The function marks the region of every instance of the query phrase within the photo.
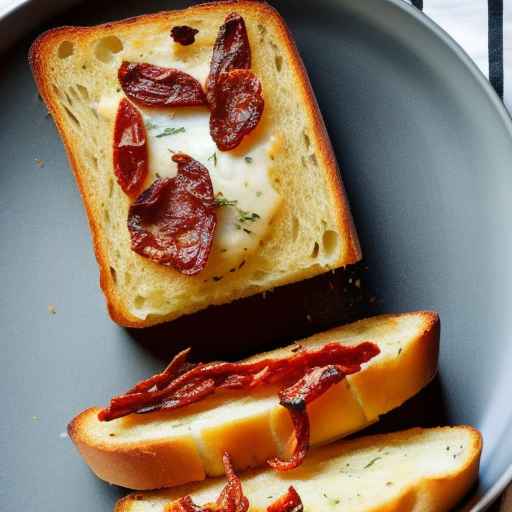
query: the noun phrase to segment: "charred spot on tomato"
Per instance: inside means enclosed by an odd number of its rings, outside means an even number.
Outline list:
[[[231,12],[225,19],[224,23],[220,28],[213,49],[209,74],[206,83],[206,93],[209,104],[214,106],[215,100],[215,85],[220,75],[235,69],[249,69],[251,66],[251,52],[244,19],[237,12]]]
[[[192,45],[195,41],[195,37],[199,30],[186,25],[179,26],[174,26],[171,30],[170,34],[172,39],[177,43],[186,46]]]
[[[118,79],[125,94],[133,101],[147,107],[176,107],[197,106],[206,105],[206,98],[200,83],[192,76],[180,70],[173,68],[167,68],[145,63],[132,63],[124,61],[118,71]]]
[[[217,220],[212,184],[207,168],[186,154],[175,154],[172,158],[178,165],[178,172],[176,177],[155,180],[151,186],[139,196],[129,209],[128,220],[128,227],[131,237],[131,248],[137,253],[162,265],[171,267],[186,275],[196,275],[205,268],[210,253]]]
[[[115,121],[113,148],[113,162],[114,172],[118,182],[124,192],[129,195],[136,193],[139,191],[145,180],[148,172],[148,155],[145,125],[141,114],[127,99],[123,98],[120,102],[118,108]]]
[[[251,71],[237,69],[221,75],[214,88],[215,96],[215,101],[210,118],[210,134],[220,150],[225,151],[233,149],[240,144],[244,136],[248,135],[256,127],[260,120],[264,109],[264,102],[261,84],[258,78]]]

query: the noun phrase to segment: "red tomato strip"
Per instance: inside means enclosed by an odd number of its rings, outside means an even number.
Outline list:
[[[210,134],[220,151],[227,151],[233,149],[239,145],[244,137],[256,127],[262,115],[264,107],[261,84],[257,77],[249,69],[251,65],[251,52],[244,20],[238,13],[231,13],[226,17],[225,22],[220,28],[214,47],[210,67],[210,72],[206,82],[206,96],[211,111],[210,124]]]
[[[185,496],[166,506],[165,512],[246,512],[249,507],[249,500],[244,496],[241,482],[233,469],[229,454],[225,453],[223,457],[224,468],[228,480],[215,503],[211,503],[201,506],[196,505],[190,496]]]
[[[345,378],[345,370],[348,369],[337,365],[329,365],[322,367],[317,367],[310,370],[298,381],[294,384],[282,390],[279,394],[280,404],[289,410],[292,420],[296,439],[295,448],[290,460],[284,461],[277,458],[267,461],[270,466],[279,471],[287,471],[298,467],[303,461],[309,448],[309,418],[306,410],[306,406],[322,395],[333,385]],[[358,371],[355,367],[350,369]]]
[[[286,494],[279,498],[267,508],[267,512],[303,512],[303,505],[301,499],[299,495],[293,486],[290,486]]]
[[[222,73],[215,85],[216,100],[212,109],[210,120],[210,133],[220,151],[227,151],[233,149],[239,145],[243,137],[255,129],[261,118],[264,107],[261,84],[258,78],[250,70],[234,70],[227,73]]]
[[[202,271],[206,266],[211,248],[216,224],[216,211],[212,185],[208,170],[201,164],[185,154],[175,154],[172,158],[178,165],[178,172],[175,178],[158,179],[136,199],[129,209],[128,218],[128,227],[131,237],[131,249],[143,256],[163,265],[172,267],[184,275],[194,275]]]
[[[206,99],[201,85],[195,78],[180,70],[173,68],[166,68],[145,63],[137,63],[123,62],[118,71],[118,79],[125,94],[133,101],[147,107],[181,107],[206,105]]]
[[[119,104],[115,120],[113,148],[113,160],[114,172],[118,182],[124,192],[129,195],[138,192],[146,178],[148,170],[148,155],[145,126],[141,115],[137,109],[126,99],[122,99]]]
[[[216,100],[215,86],[220,75],[235,69],[249,69],[251,66],[251,53],[244,19],[238,14],[234,12],[226,17],[224,24],[220,28],[214,46],[210,66],[210,71],[206,83],[206,96],[209,104],[213,106]]]

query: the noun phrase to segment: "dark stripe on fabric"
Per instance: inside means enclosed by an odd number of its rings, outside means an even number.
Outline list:
[[[488,0],[488,49],[489,71],[489,80],[499,96],[503,99],[504,81],[503,58],[503,0]]]

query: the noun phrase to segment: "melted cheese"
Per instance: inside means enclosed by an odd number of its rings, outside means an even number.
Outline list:
[[[208,167],[215,195],[235,204],[218,208],[218,221],[209,268],[214,275],[219,275],[240,264],[257,246],[266,233],[270,222],[280,202],[280,197],[273,188],[268,172],[270,165],[269,153],[272,149],[275,138],[269,136],[256,140],[248,148],[247,153],[227,152],[219,151],[209,133],[209,112],[203,108],[189,108],[157,113],[146,109],[144,113],[148,130],[149,163],[151,172],[162,177],[172,177],[176,175],[177,165],[171,160],[172,152],[184,152]],[[177,132],[171,135],[165,135],[166,128]]]
[[[207,268],[201,275],[205,279],[220,276],[240,266],[256,249],[267,233],[272,219],[280,204],[280,197],[273,187],[269,175],[271,164],[271,154],[277,152],[277,137],[258,129],[248,136],[240,147],[228,152],[219,151],[209,132],[209,112],[207,108],[146,109],[140,107],[147,129],[150,174],[146,187],[157,177],[174,177],[178,169],[171,158],[173,152],[183,152],[200,162],[208,168],[216,196],[223,198],[231,204],[217,208],[217,225],[214,241]],[[122,59],[182,69],[204,84],[208,73],[209,59],[184,58],[176,53],[186,51],[174,44],[169,44],[169,34],[156,34],[142,40],[134,41],[126,49]],[[98,114],[113,123],[119,102],[123,96],[121,92],[103,96],[97,106]],[[206,48],[203,43],[203,48],[211,52],[211,44]]]

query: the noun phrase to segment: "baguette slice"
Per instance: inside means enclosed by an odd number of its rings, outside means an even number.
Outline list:
[[[230,453],[234,466],[238,470],[264,465],[267,459],[277,455],[288,457],[294,436],[288,413],[278,402],[277,389],[267,389],[257,393],[219,393],[201,402],[176,411],[151,413],[144,415],[133,414],[110,422],[100,422],[97,418],[98,408],[88,409],[76,417],[68,427],[69,434],[85,460],[97,476],[111,483],[134,489],[153,489],[173,486],[223,474],[222,456],[225,451]],[[379,346],[381,353],[364,366],[358,374],[349,375],[308,407],[311,428],[311,441],[313,445],[323,444],[361,429],[378,420],[379,416],[400,405],[415,394],[431,380],[437,369],[439,334],[439,319],[434,312],[417,312],[405,314],[378,316],[320,333],[298,343],[309,349],[335,340],[350,345],[371,339]],[[288,356],[296,344],[251,358]]]
[[[305,512],[358,511],[393,512],[446,512],[459,502],[477,479],[482,442],[480,433],[474,428],[467,426],[427,429],[416,428],[396,433],[364,437],[354,440],[341,442],[312,451],[300,468],[284,474],[265,470],[253,471],[241,477],[243,489],[250,502],[250,511],[265,511],[268,505],[293,485],[301,497]],[[165,491],[141,494],[131,494],[117,502],[115,512],[164,512],[168,504],[182,496],[191,495],[196,504],[203,504],[215,500],[225,483],[225,479],[221,478]]]
[[[177,318],[215,304],[221,304],[314,276],[358,261],[362,257],[359,244],[331,145],[304,67],[287,27],[277,12],[265,2],[214,2],[178,11],[164,12],[93,27],[63,27],[44,33],[32,45],[29,57],[36,83],[61,135],[85,205],[100,271],[100,281],[112,319],[123,326],[144,327]],[[121,95],[116,71],[124,60],[184,69],[202,82],[206,76],[216,35],[227,14],[235,10],[245,19],[252,53],[252,70],[262,82],[265,104],[264,115],[258,128],[235,150],[212,157],[211,140],[195,139],[191,131],[154,139],[155,130],[147,132],[149,144],[168,143],[173,151],[183,151],[191,145],[189,153],[210,169],[210,174],[228,172],[224,159],[235,160],[234,175],[241,170],[249,174],[244,186],[253,178],[258,159],[253,155],[260,141],[271,136],[274,143],[268,149],[267,178],[270,195],[277,193],[280,201],[268,216],[250,224],[247,236],[239,229],[230,235],[246,237],[243,243],[254,241],[256,223],[264,223],[258,244],[252,243],[252,252],[238,243],[236,257],[224,248],[213,249],[208,266],[196,276],[186,276],[140,256],[131,250],[126,220],[131,200],[120,189],[113,174],[112,153],[113,118]],[[181,47],[172,42],[168,32],[174,25],[190,25],[199,29],[194,45]],[[167,121],[175,127],[185,125],[198,111],[173,109]],[[150,149],[149,174],[145,188],[155,179],[156,170]],[[203,108],[202,129],[208,126],[208,110]],[[231,210],[223,207],[218,219],[226,217]],[[232,230],[240,225],[221,221]],[[242,196],[229,195],[228,199],[241,201]],[[148,130],[163,120],[161,111],[159,117]],[[142,109],[145,117],[155,113]],[[255,188],[256,197],[263,192]],[[234,182],[225,185],[229,191]],[[220,219],[216,233],[221,232]]]

